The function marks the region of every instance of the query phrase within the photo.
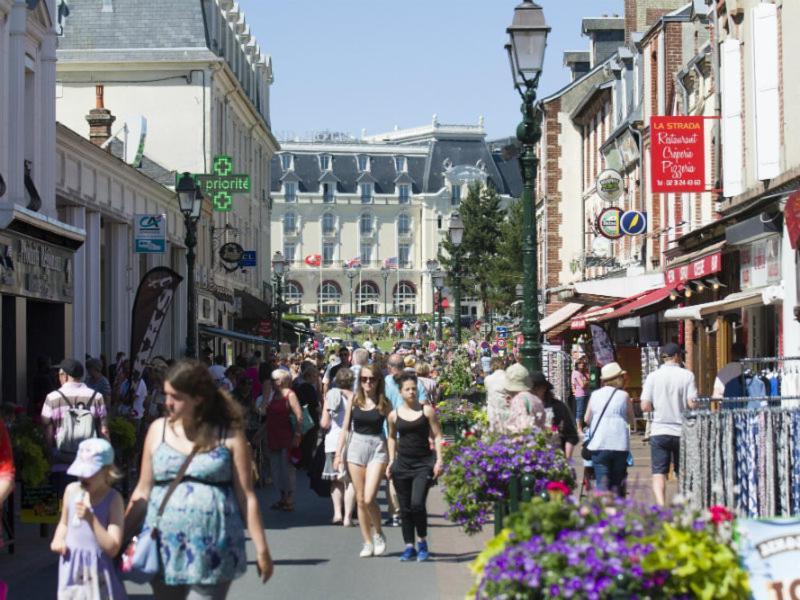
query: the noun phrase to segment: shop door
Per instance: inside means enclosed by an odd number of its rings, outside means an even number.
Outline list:
[[[50,357],[52,364],[58,364],[65,356],[64,305],[56,303],[28,300],[26,309],[27,315],[26,323],[27,347],[27,374],[29,390],[36,371],[37,357],[42,356]],[[72,357],[82,362],[86,357]]]

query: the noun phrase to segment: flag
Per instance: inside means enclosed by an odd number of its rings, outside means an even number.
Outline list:
[[[304,261],[309,266],[316,267],[321,265],[321,254],[313,254],[311,255],[306,255]]]
[[[346,268],[350,268],[361,267],[362,265],[360,257],[355,257],[345,262],[345,266]]]
[[[383,262],[383,266],[390,269],[398,269],[398,257],[392,257],[390,258],[386,258]]]

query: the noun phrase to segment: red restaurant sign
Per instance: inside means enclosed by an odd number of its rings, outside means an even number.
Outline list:
[[[718,251],[687,264],[669,269],[666,274],[666,284],[668,288],[673,288],[688,281],[712,275],[721,271],[722,262],[721,253]]]
[[[787,228],[790,244],[793,250],[797,250],[800,239],[800,192],[794,192],[788,199],[784,211],[784,217]]]
[[[651,186],[653,192],[698,192],[705,191],[705,166],[704,117],[668,116],[651,117],[650,123],[651,139]]]

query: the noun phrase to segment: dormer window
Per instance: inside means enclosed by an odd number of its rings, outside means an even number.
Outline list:
[[[370,169],[370,160],[369,156],[363,155],[358,155],[357,160],[358,168],[359,172],[368,172]]]
[[[323,198],[323,202],[328,203],[333,202],[334,198],[335,184],[333,183],[322,183]]]
[[[332,162],[330,155],[320,155],[319,159],[320,163],[320,168],[322,172],[331,170],[331,166]]]
[[[372,201],[373,191],[373,183],[362,183],[358,186],[360,187],[361,199],[362,203],[369,203]]]
[[[410,201],[411,189],[410,184],[400,184],[397,186],[399,203],[404,204],[408,203]]]
[[[395,156],[395,166],[397,174],[407,172],[407,162],[405,156]]]
[[[294,169],[294,165],[293,154],[283,153],[280,156],[281,166],[283,171],[288,171]]]
[[[451,205],[456,206],[460,204],[461,200],[461,184],[453,184],[451,188]]]

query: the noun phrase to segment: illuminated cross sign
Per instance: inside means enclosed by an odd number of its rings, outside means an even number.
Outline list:
[[[226,155],[219,155],[214,157],[212,169],[213,174],[194,174],[193,176],[205,195],[211,199],[214,210],[226,212],[232,210],[233,194],[250,193],[250,176],[245,174],[234,174],[232,158]]]

